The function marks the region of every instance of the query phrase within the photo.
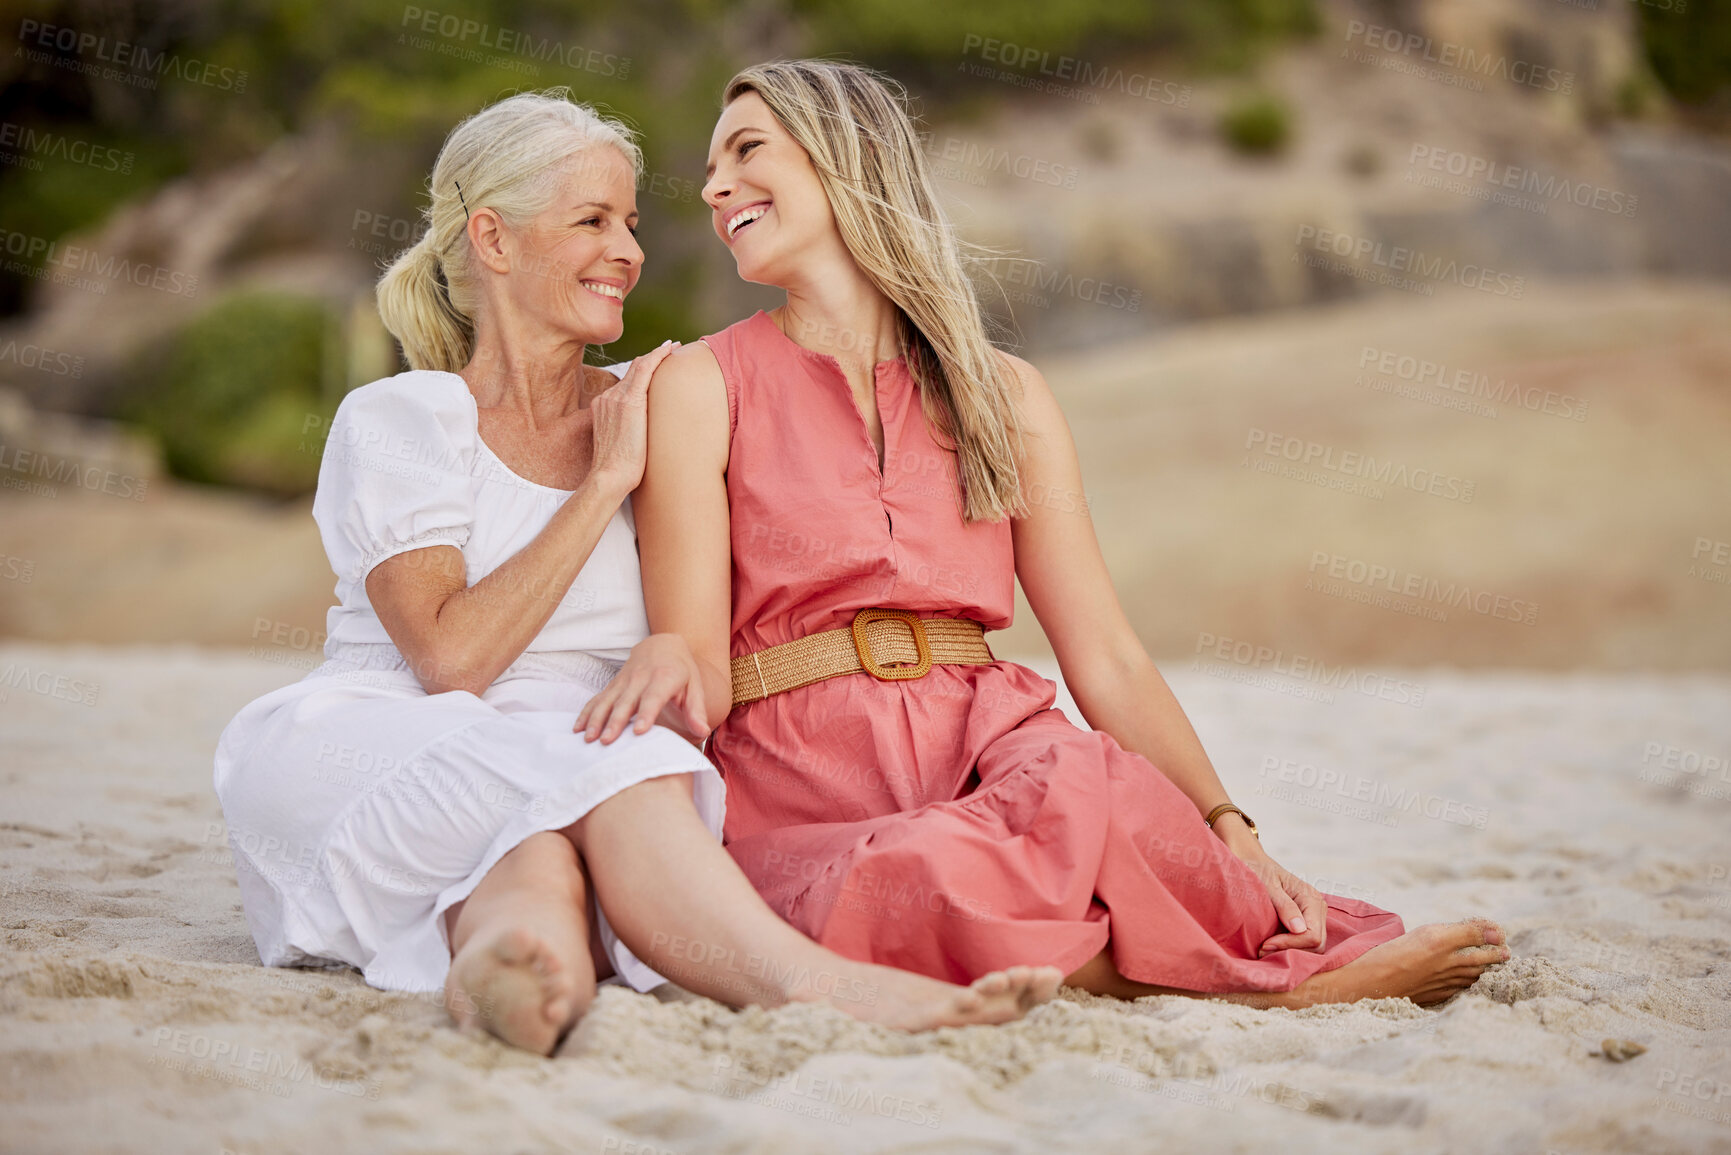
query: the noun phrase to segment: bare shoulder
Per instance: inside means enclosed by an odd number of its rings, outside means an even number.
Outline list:
[[[666,357],[656,369],[652,382],[652,390],[678,394],[684,400],[700,400],[706,395],[719,395],[725,405],[725,384],[719,364],[713,352],[705,342],[699,340],[681,346]]]
[[[1043,374],[1033,364],[1018,356],[1000,350],[996,353],[1015,375],[1021,386],[1021,394],[1018,400],[1022,408],[1024,419],[1036,430],[1054,418],[1062,420],[1061,411]]]
[[[655,445],[677,448],[681,454],[699,453],[724,463],[731,438],[731,424],[725,383],[717,358],[705,343],[698,341],[682,346],[664,358],[657,367],[649,387],[651,458],[656,458]]]

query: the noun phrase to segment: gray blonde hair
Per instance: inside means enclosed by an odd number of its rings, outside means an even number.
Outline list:
[[[614,147],[632,164],[634,179],[642,177],[642,156],[631,129],[572,99],[567,87],[517,94],[492,104],[459,123],[445,139],[429,178],[430,200],[423,213],[426,229],[414,245],[400,253],[380,278],[376,290],[378,309],[386,328],[398,339],[411,368],[456,371],[468,364],[475,346],[474,314],[478,299],[466,229],[470,213],[483,205],[495,209],[512,228],[520,227],[550,207],[572,159],[596,147]]]
[[[930,169],[906,106],[906,91],[887,77],[857,65],[825,60],[773,61],[741,70],[725,87],[723,106],[747,92],[757,92],[786,130],[810,156],[828,196],[841,236],[855,262],[876,288],[897,307],[900,344],[929,421],[953,443],[957,454],[961,504],[966,521],[997,520],[1026,512],[1018,472],[1023,433],[1019,410],[1020,382],[1011,363],[992,345],[975,288],[964,267],[962,245],[940,206]]]

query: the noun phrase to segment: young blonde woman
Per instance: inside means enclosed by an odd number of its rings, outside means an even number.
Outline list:
[[[313,510],[337,580],[324,666],[251,704],[223,732],[215,781],[235,854],[246,917],[265,964],[349,963],[382,989],[445,992],[454,1019],[548,1054],[612,973],[642,991],[669,979],[733,1005],[823,999],[856,1016],[908,1029],[1012,1019],[1056,989],[1056,972],[1017,967],[964,988],[843,958],[816,945],[771,913],[719,844],[724,795],[715,770],[680,732],[705,731],[703,692],[687,645],[674,634],[648,635],[628,496],[643,473],[647,384],[667,346],[615,374],[584,365],[586,346],[616,340],[644,257],[634,238],[640,155],[627,130],[555,91],[514,96],[483,110],[451,132],[432,171],[427,233],[388,270],[377,289],[382,314],[414,369],[359,388],[344,400],[331,427]],[[629,655],[641,714],[590,725],[589,703]]]
[[[1276,864],[1227,793],[1184,714],[1121,612],[1084,506],[1078,461],[1062,414],[1037,369],[992,347],[902,100],[874,73],[839,63],[796,60],[746,69],[730,82],[712,139],[704,197],[742,278],[786,290],[786,302],[670,355],[653,380],[647,475],[635,498],[651,627],[685,637],[701,670],[714,756],[728,783],[727,847],[772,906],[795,926],[842,954],[960,982],[1013,961],[1041,961],[1098,994],[1209,993],[1262,1005],[1294,1006],[1379,995],[1444,1000],[1508,954],[1499,928],[1483,919],[1404,931],[1399,917],[1360,901],[1319,893]],[[1052,708],[1055,686],[1024,667],[993,659],[982,633],[1009,624],[1018,577],[1091,729],[1078,729]],[[640,707],[623,679],[594,705],[616,723]]]

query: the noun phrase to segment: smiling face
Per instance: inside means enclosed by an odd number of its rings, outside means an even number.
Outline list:
[[[708,179],[703,189],[717,236],[732,250],[740,276],[747,281],[786,287],[815,262],[846,251],[826,192],[807,151],[785,130],[758,93],[745,92],[725,107],[711,137]]]
[[[584,343],[608,343],[623,334],[623,301],[640,276],[644,255],[634,236],[638,218],[634,173],[630,162],[613,147],[597,147],[575,156],[558,175],[558,191],[549,207],[519,230],[504,229],[499,242],[510,261],[505,286],[511,309],[545,329]]]

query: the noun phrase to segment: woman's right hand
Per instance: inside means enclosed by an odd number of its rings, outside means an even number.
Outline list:
[[[647,438],[647,399],[649,382],[659,364],[680,345],[670,340],[659,347],[635,359],[619,382],[597,395],[591,403],[593,438],[593,461],[591,477],[623,495],[635,490],[641,482],[645,466]]]
[[[585,740],[611,744],[634,719],[633,732],[643,734],[658,722],[700,742],[708,733],[700,670],[689,647],[680,635],[655,633],[636,645],[621,669],[602,691],[591,698],[578,714],[574,730],[583,732]]]

